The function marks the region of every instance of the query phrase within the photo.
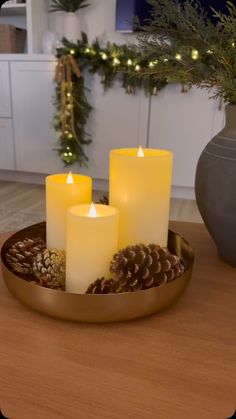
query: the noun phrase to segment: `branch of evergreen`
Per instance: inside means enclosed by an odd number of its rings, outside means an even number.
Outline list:
[[[158,79],[164,73],[170,81],[177,81],[208,88],[216,88],[216,95],[231,103],[236,103],[235,91],[236,71],[236,8],[232,2],[227,2],[228,15],[215,11],[216,24],[212,23],[207,17],[197,0],[186,0],[181,3],[177,0],[147,0],[152,6],[152,13],[151,20],[142,28],[142,32],[138,38],[140,50],[147,61],[152,61],[158,63],[151,68],[146,67],[142,69],[141,77]],[[193,58],[191,51],[197,51],[198,58]]]

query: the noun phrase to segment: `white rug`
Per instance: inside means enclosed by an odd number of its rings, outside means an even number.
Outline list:
[[[31,213],[19,210],[8,209],[0,207],[0,232],[16,231],[33,224],[40,222],[45,221],[45,214],[43,213]]]

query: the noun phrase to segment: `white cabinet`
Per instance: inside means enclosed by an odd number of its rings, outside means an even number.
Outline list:
[[[53,104],[53,98],[54,86],[53,82],[54,76],[55,62],[11,62],[12,95],[14,128],[15,134],[16,166],[17,170],[22,171],[36,173],[47,173],[59,170],[64,166],[57,155],[55,149],[57,145],[56,135],[52,128],[52,121],[54,109]]]
[[[15,168],[14,150],[13,135],[12,122],[10,119],[6,119],[0,118],[0,169],[9,170],[14,170]]]
[[[16,162],[17,170],[26,172],[39,173],[50,173],[66,170],[55,149],[57,145],[57,136],[52,127],[52,122],[54,109],[53,104],[53,96],[55,88],[53,81],[55,66],[55,62],[11,62],[11,69],[13,114],[15,134]],[[109,171],[109,153],[112,148],[131,147],[142,145],[147,146],[149,99],[141,92],[134,96],[126,95],[119,85],[105,93],[99,77],[88,77],[86,83],[90,89],[88,96],[89,101],[93,107],[90,118],[86,127],[86,131],[91,134],[93,142],[88,146],[86,151],[89,158],[88,168],[84,169],[75,164],[72,170],[86,173],[97,179],[108,179]]]
[[[134,95],[128,95],[121,87],[120,83],[117,82],[112,88],[105,92],[98,76],[92,76],[90,80],[87,79],[87,84],[89,88],[88,95],[88,99],[93,108],[90,118],[86,127],[86,131],[91,134],[93,142],[87,148],[87,152],[89,159],[89,168],[82,172],[87,173],[97,179],[108,179],[109,175],[109,158],[110,150],[115,148],[136,147],[141,144],[145,147],[147,145],[148,125],[149,103],[149,99],[142,91]]]
[[[149,147],[168,149],[172,150],[174,154],[173,186],[189,187],[193,187],[194,183],[197,161],[203,149],[213,136],[223,127],[224,117],[224,112],[219,110],[219,100],[210,100],[206,91],[194,88],[188,93],[184,94],[180,92],[181,87],[178,85],[170,85],[157,96],[151,98],[150,118]]]
[[[9,66],[8,62],[0,62],[0,117],[11,117],[11,109],[10,90],[9,67]]]

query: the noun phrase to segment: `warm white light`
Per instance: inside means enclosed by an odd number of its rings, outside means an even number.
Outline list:
[[[137,156],[140,157],[144,157],[144,152],[142,147],[140,146],[138,150]]]
[[[139,64],[138,63],[135,67],[135,71],[137,71],[137,72],[141,70],[141,68]]]
[[[94,203],[92,203],[90,208],[89,212],[88,216],[89,214],[89,217],[91,217],[95,218],[97,215],[96,207],[95,207]]]
[[[113,65],[119,65],[120,64],[120,60],[119,59],[115,57],[113,60]]]
[[[85,53],[90,53],[90,48],[87,47],[85,50]]]
[[[213,52],[210,48],[208,51],[207,49],[207,54],[211,54],[209,55],[213,54]]]
[[[235,45],[235,42],[232,42],[232,46],[234,49]]]
[[[101,56],[103,60],[107,60],[108,57],[106,53],[105,52],[103,53],[102,54]]]
[[[175,56],[176,60],[181,61],[182,57],[181,54],[177,53]]]
[[[149,67],[152,68],[155,66],[155,63],[152,61],[149,62]]]
[[[71,55],[74,55],[75,54],[75,50],[71,49],[70,52]]]
[[[165,62],[168,62],[168,59],[166,58],[165,57],[163,61]]]
[[[130,59],[127,60],[127,65],[130,66],[133,64],[132,60]]]
[[[74,182],[73,177],[71,172],[69,172],[66,183],[69,184],[73,184]],[[70,156],[70,153],[69,154]]]
[[[199,54],[198,50],[194,49],[193,49],[191,53],[191,57],[193,60],[197,60],[199,58]]]

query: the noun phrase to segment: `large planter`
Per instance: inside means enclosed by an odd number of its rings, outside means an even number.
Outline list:
[[[230,105],[226,107],[226,124],[224,129],[217,135],[210,142],[202,153],[197,166],[195,187],[196,191],[196,198],[199,209],[205,224],[208,230],[216,244],[220,256],[223,260],[231,265],[236,267],[236,106]]]
[[[65,38],[69,40],[69,41],[76,42],[80,39],[81,34],[79,20],[77,13],[69,12],[70,13],[66,13],[64,20],[64,34]]]

